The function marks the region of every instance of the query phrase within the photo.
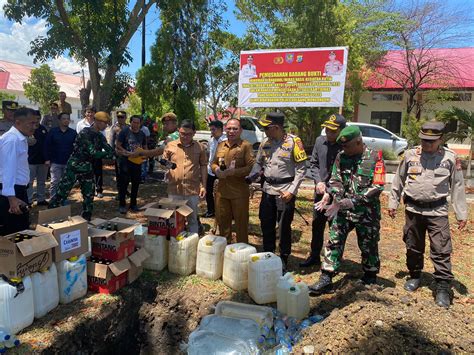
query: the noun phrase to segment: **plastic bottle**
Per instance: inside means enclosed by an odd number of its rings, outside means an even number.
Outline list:
[[[277,285],[277,308],[280,313],[284,314],[288,314],[288,291],[292,286],[296,285],[295,281],[294,281],[292,273],[287,272],[284,276],[280,276]]]
[[[287,293],[287,316],[294,317],[299,320],[304,319],[308,315],[310,308],[309,293],[308,288],[305,283],[300,282],[290,288]]]
[[[257,253],[250,255],[250,259],[248,267],[248,292],[250,297],[258,304],[264,304],[277,301],[277,290],[276,288],[278,280],[282,273],[282,262],[280,258],[273,253],[267,252],[262,253]]]
[[[250,255],[256,253],[256,248],[250,245],[243,243],[236,243],[228,245],[227,246],[224,253],[223,282],[234,290],[238,291],[247,289],[248,285],[248,272]]]
[[[57,269],[53,262],[49,269],[34,273],[31,277],[32,281],[34,298],[34,304],[35,318],[39,319],[58,306],[59,302],[59,294]]]
[[[20,341],[13,335],[12,334],[8,334],[7,330],[4,328],[0,328],[0,350],[2,347],[5,349],[16,347],[20,345]]]
[[[213,280],[217,280],[222,276],[223,268],[224,251],[227,244],[227,241],[225,237],[210,235],[206,235],[199,240],[198,247],[196,265],[196,275]]]
[[[171,237],[169,244],[168,257],[168,270],[172,273],[178,274],[184,276],[190,275],[191,273],[195,272],[196,266],[197,250],[199,239],[198,233],[187,235],[182,239],[179,234],[176,238]]]
[[[143,264],[144,268],[149,270],[160,271],[166,267],[168,263],[168,250],[169,248],[168,243],[169,243],[165,236],[160,236],[148,234],[145,234],[143,242],[143,246],[150,256],[150,257],[145,260]]]
[[[34,317],[34,299],[31,278],[28,276],[22,279],[11,279],[8,283],[1,279],[0,280],[0,327],[6,329],[7,334],[15,334],[33,323]]]
[[[84,254],[78,257],[74,257],[57,263],[58,278],[60,302],[62,304],[66,304],[85,296],[87,293],[87,262]]]

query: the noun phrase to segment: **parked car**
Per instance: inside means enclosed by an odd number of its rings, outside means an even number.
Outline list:
[[[243,130],[241,138],[249,141],[252,145],[254,150],[257,150],[260,144],[265,137],[264,129],[258,124],[258,120],[256,117],[248,116],[240,116],[241,125]],[[211,137],[210,131],[201,130],[196,132],[194,139],[198,141],[207,147],[208,142]]]
[[[348,122],[347,125],[355,125],[359,127],[361,131],[364,143],[370,148],[378,150],[386,150],[391,151],[398,156],[404,152],[407,148],[408,144],[407,140],[398,136],[385,128],[377,125],[367,123],[353,122]],[[322,134],[325,135],[325,131],[323,130]]]

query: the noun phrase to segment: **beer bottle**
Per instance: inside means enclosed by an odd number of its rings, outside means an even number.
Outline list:
[[[226,170],[226,166],[224,158],[219,158],[219,166],[221,171],[222,171]]]
[[[118,231],[119,229],[118,228],[118,224],[116,223],[114,223],[114,231]]]
[[[111,223],[109,222],[107,226],[107,230],[112,231],[113,230],[112,227]]]

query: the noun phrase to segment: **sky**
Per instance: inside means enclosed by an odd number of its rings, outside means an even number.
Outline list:
[[[2,9],[7,0],[0,0],[0,60],[4,60],[22,64],[33,65],[33,58],[27,54],[29,50],[31,41],[40,35],[45,35],[47,30],[45,21],[41,19],[29,18],[25,18],[21,24],[14,23],[5,18]],[[155,40],[156,32],[159,26],[159,13],[154,6],[146,16],[146,57],[147,63],[150,59],[150,48],[153,44]],[[136,72],[141,65],[141,26],[131,40],[129,47],[133,60],[128,66],[123,69],[134,77]],[[64,55],[47,62],[55,71],[71,74],[80,70],[81,66],[71,58]],[[236,19],[234,12],[235,10],[234,0],[227,0],[228,8],[225,17],[230,26],[229,30],[237,35],[241,35],[245,32],[246,28],[245,24]],[[449,5],[455,7],[466,3],[466,0],[449,0]],[[474,33],[474,21],[472,26],[465,29]],[[465,43],[465,46],[474,46],[474,40],[470,43]],[[473,2],[474,0],[467,0],[468,3]],[[132,0],[130,6],[134,6]]]

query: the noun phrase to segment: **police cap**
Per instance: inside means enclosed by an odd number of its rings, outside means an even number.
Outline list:
[[[127,115],[126,111],[124,111],[120,110],[122,111],[117,111],[116,116],[119,117],[124,117],[124,119]]]
[[[321,126],[331,130],[343,129],[346,125],[346,120],[343,115],[337,114],[331,114],[324,122]]]
[[[11,110],[13,111],[18,109],[19,107],[18,102],[9,100],[3,100],[2,103],[2,109],[5,110]]]
[[[418,136],[422,139],[427,140],[436,140],[442,137],[444,129],[445,129],[445,124],[441,122],[437,121],[429,121],[422,125],[421,129]]]
[[[283,126],[284,124],[284,119],[285,117],[283,113],[277,112],[270,112],[263,118],[259,119],[259,124],[264,127],[271,125],[270,124]]]

